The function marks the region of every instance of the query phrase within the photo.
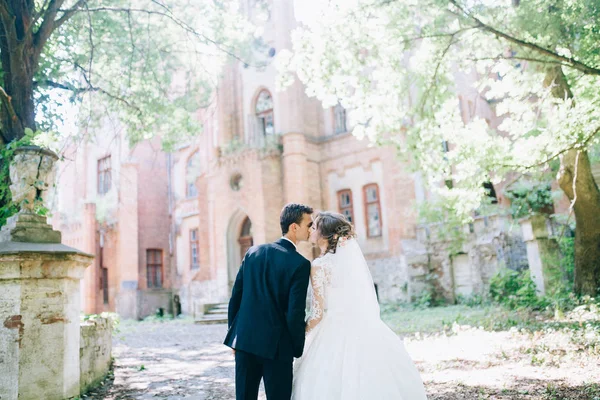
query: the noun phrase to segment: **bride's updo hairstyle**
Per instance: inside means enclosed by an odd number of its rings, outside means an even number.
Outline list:
[[[338,213],[328,212],[319,212],[315,219],[316,230],[322,238],[326,239],[328,243],[328,247],[326,252],[335,253],[338,243],[342,239],[347,239],[356,237],[352,224],[348,221],[344,215]]]

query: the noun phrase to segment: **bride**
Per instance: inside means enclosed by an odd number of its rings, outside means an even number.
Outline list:
[[[321,256],[314,260],[311,271],[312,301],[304,355],[294,365],[294,377],[293,400],[419,400],[426,399],[424,387],[419,374],[402,342],[382,321],[372,279],[366,261],[356,240],[352,225],[340,213],[322,212],[316,216],[312,229],[310,240],[321,248]]]

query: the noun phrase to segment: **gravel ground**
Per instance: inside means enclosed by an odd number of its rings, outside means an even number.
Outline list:
[[[413,336],[405,340],[406,346],[422,374],[430,400],[471,399],[555,399],[600,400],[600,359],[596,356],[569,348],[569,341],[558,333],[540,337],[516,331],[491,332],[470,328],[460,328],[451,335],[438,334],[425,337]],[[115,359],[114,376],[106,380],[105,384],[86,397],[93,399],[161,399],[234,400],[233,363],[231,351],[220,343],[227,331],[224,325],[196,325],[188,321],[167,322],[128,322],[121,325],[120,332],[115,335],[113,353]]]
[[[235,399],[233,377],[234,360],[231,351],[221,343],[226,333],[226,325],[197,325],[187,321],[179,322],[129,322],[125,321],[113,338],[114,376],[99,389],[91,393],[89,399],[192,399],[197,400]]]

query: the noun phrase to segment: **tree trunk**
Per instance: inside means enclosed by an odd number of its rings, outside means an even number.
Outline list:
[[[579,294],[595,296],[599,293],[600,285],[600,192],[592,174],[590,161],[587,152],[574,150],[570,150],[561,157],[561,166],[558,176],[560,187],[571,201],[575,198],[574,211],[576,224],[575,243],[575,292]],[[577,178],[574,186],[575,173]]]
[[[600,192],[592,174],[591,165],[587,151],[572,149],[563,154],[560,158],[560,168],[557,178],[560,187],[573,204],[573,210],[576,222],[575,241],[575,254],[574,289],[577,294],[596,296],[600,291]],[[559,65],[548,70],[545,81],[546,86],[552,85],[552,95],[561,98],[572,98],[573,96],[565,76]]]
[[[0,0],[2,4],[0,4],[0,53],[2,65],[2,85],[4,92],[0,114],[2,125],[2,136],[5,143],[22,138],[26,127],[36,131],[33,78],[38,67],[41,50],[48,35],[42,36],[41,27],[35,34],[33,28],[35,11],[34,0]],[[56,4],[53,0],[49,5]]]

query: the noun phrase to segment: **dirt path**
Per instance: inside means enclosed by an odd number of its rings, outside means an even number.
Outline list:
[[[600,358],[579,351],[560,333],[550,333],[541,337],[519,332],[487,332],[482,330],[458,328],[453,336],[436,335],[425,338],[412,338],[405,341],[407,349],[422,373],[430,400],[469,399],[554,399],[600,400]],[[123,323],[120,333],[115,335],[113,354],[115,358],[114,379],[107,380],[106,384],[87,397],[94,399],[161,399],[234,400],[233,372],[234,364],[231,352],[220,343],[226,330],[224,325],[201,326],[189,322]]]

